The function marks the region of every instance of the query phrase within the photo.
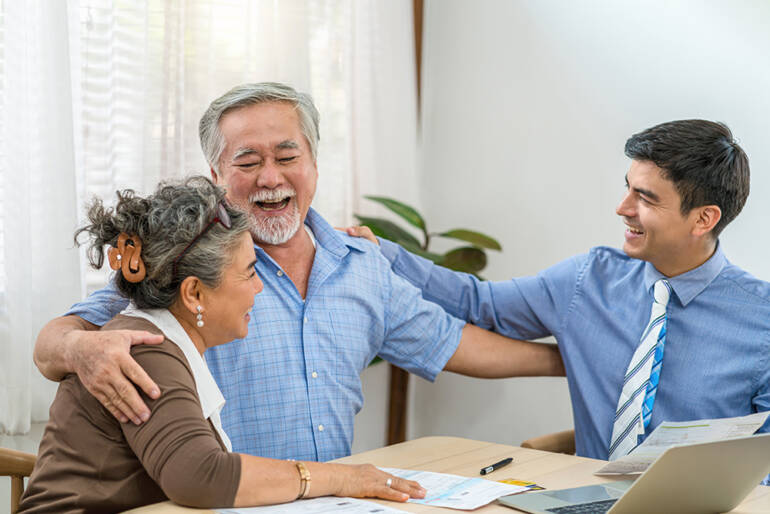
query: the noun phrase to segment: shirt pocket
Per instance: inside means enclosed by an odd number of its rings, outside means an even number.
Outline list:
[[[333,363],[332,367],[338,375],[353,374],[357,377],[375,357],[377,352],[374,335],[367,322],[363,317],[331,311],[329,313],[330,341],[323,342]]]

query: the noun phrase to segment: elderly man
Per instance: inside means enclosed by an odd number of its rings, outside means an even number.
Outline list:
[[[324,461],[349,454],[353,435],[353,419],[363,402],[359,374],[376,355],[431,381],[443,369],[479,377],[564,374],[556,347],[510,340],[463,323],[422,298],[419,291],[390,270],[389,263],[371,243],[335,231],[310,207],[317,181],[318,114],[309,97],[281,84],[265,83],[238,86],[212,103],[200,121],[200,139],[214,180],[226,188],[229,200],[251,213],[258,272],[264,283],[264,291],[256,297],[247,339],[214,349],[206,355],[208,363],[227,401],[221,418],[235,450],[268,457]],[[53,320],[39,334],[34,357],[43,375],[54,380],[75,371],[87,388],[119,419],[140,423],[150,415],[131,382],[153,398],[162,393],[127,354],[132,344],[155,342],[151,335],[138,332],[108,333],[94,331],[127,305],[111,288],[105,288],[74,307],[64,317]]]
[[[501,282],[480,282],[473,277],[443,269],[384,240],[381,252],[392,262],[394,270],[422,288],[424,297],[438,303],[449,313],[509,337],[534,338],[555,335],[564,359],[572,399],[578,455],[611,460],[627,454],[664,420],[677,421],[738,416],[770,410],[770,284],[757,279],[728,261],[718,240],[720,232],[739,214],[749,194],[749,165],[746,155],[725,125],[703,120],[681,120],[661,124],[631,136],[624,150],[632,162],[626,176],[627,190],[616,210],[626,226],[623,251],[599,246],[532,276]],[[350,233],[366,234],[362,229],[351,229]],[[760,430],[770,430],[770,421]]]

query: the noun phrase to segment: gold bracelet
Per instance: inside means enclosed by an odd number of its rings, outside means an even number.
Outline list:
[[[296,499],[303,499],[308,497],[310,493],[311,477],[310,473],[304,463],[299,461],[295,461],[295,464],[300,476],[300,491]]]

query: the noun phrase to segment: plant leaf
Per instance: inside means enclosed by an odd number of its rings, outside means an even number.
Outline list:
[[[487,263],[487,257],[483,250],[475,247],[461,247],[450,251],[445,254],[442,260],[439,264],[450,269],[474,274],[483,269]]]
[[[413,208],[405,204],[391,198],[376,196],[365,196],[365,198],[376,202],[386,207],[412,225],[422,230],[425,230],[425,222],[421,215]]]
[[[417,248],[421,247],[419,240],[411,234],[391,221],[379,218],[361,216],[357,215],[353,215],[358,219],[359,223],[370,228],[376,236],[404,245],[406,244],[411,245]]]
[[[463,229],[454,229],[437,235],[443,237],[456,239],[468,242],[478,247],[500,251],[502,248],[499,242],[491,237],[479,232]]]

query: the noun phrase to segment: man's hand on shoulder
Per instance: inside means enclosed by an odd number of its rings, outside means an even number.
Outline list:
[[[149,410],[140,397],[134,385],[138,385],[151,399],[159,397],[159,388],[129,354],[131,346],[138,344],[158,344],[164,340],[164,336],[142,331],[100,331],[99,327],[77,316],[71,315],[52,319],[41,329],[35,345],[34,360],[43,375],[52,380],[62,380],[66,374],[76,373],[87,390],[93,395],[119,420],[126,422],[130,419],[138,425],[149,417]]]
[[[344,231],[350,236],[354,237],[358,237],[366,239],[375,244],[379,246],[379,242],[378,240],[369,227],[363,226],[353,226],[345,228],[338,228],[338,230]]]
[[[141,388],[150,398],[157,399],[161,394],[155,383],[130,355],[131,346],[142,344],[158,344],[164,340],[164,336],[144,331],[116,330],[94,331],[72,330],[65,335],[65,348],[68,353],[66,358],[86,389],[118,419],[122,422],[130,420],[138,425],[149,419],[150,411],[140,397],[135,385]]]

